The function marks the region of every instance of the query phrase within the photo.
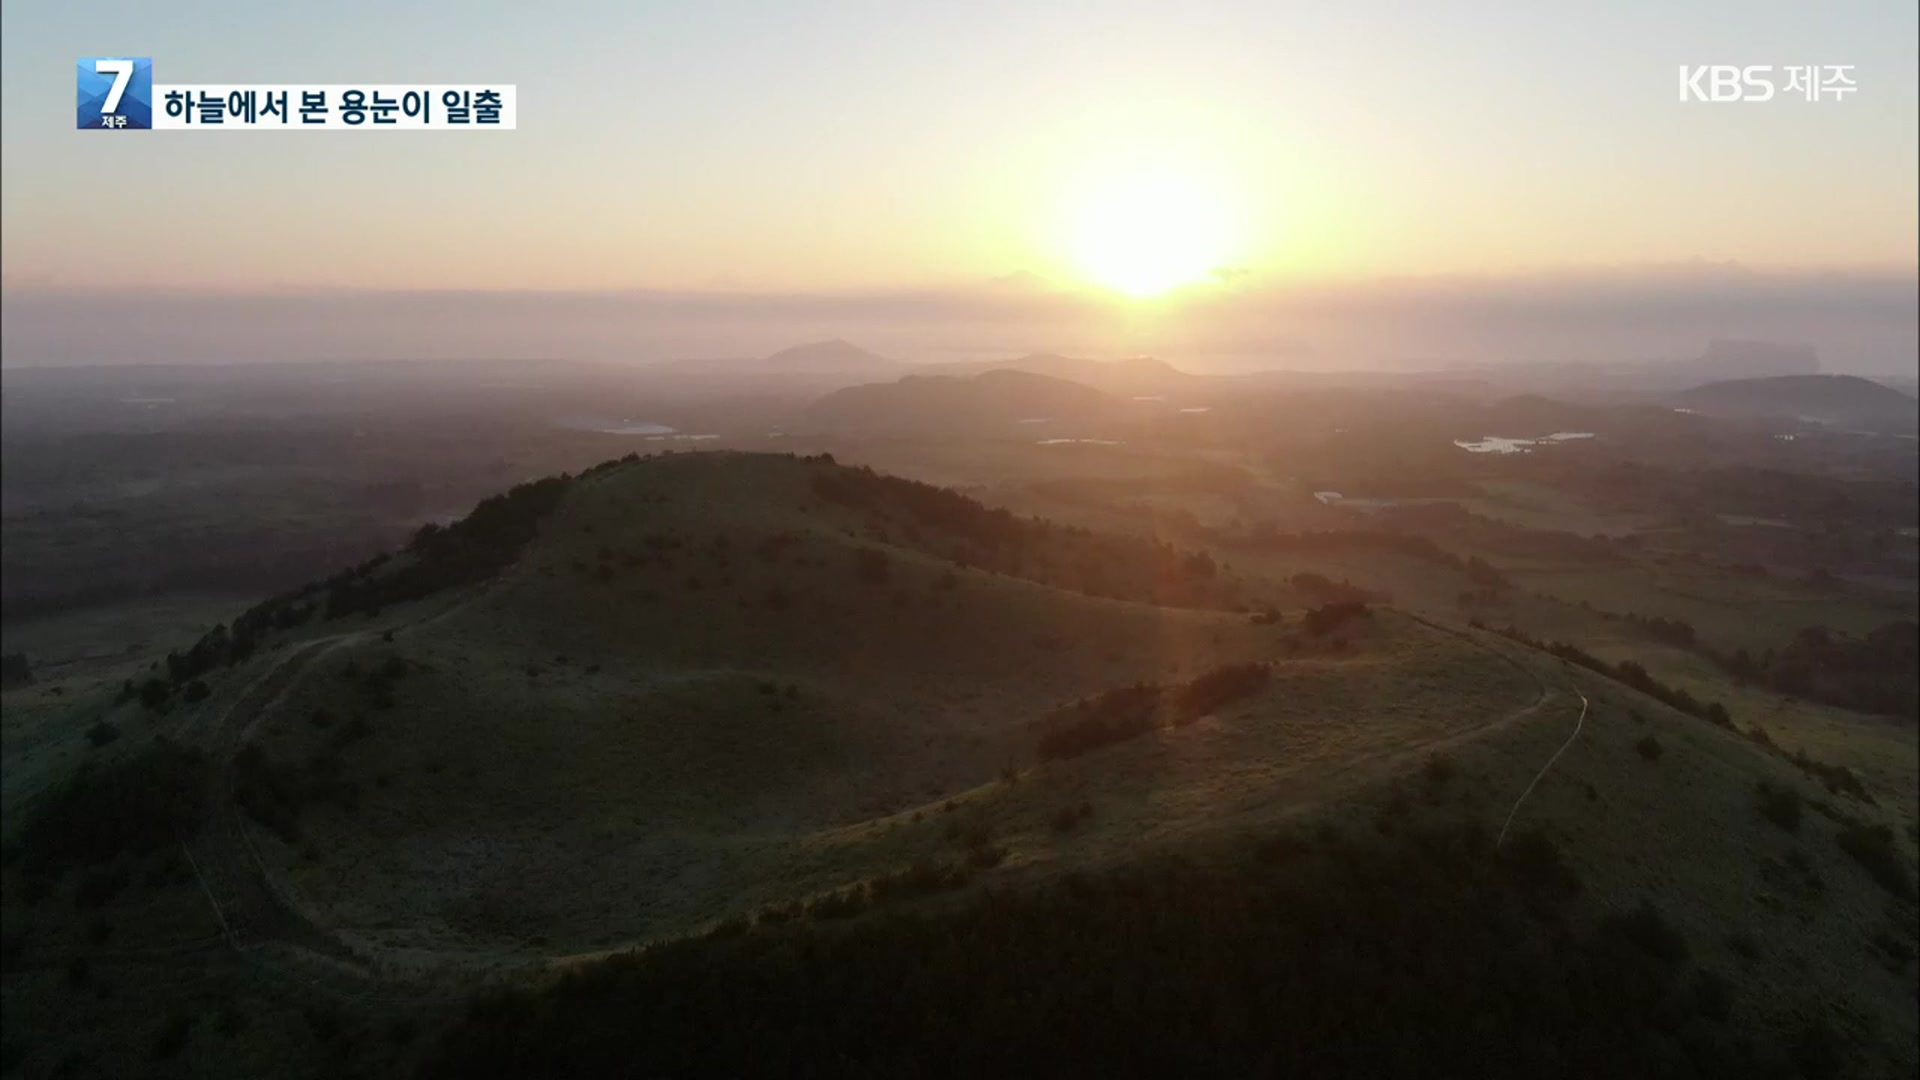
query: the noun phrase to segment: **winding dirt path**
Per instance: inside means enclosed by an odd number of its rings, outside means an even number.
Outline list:
[[[244,690],[208,732],[203,746],[217,769],[210,816],[186,847],[189,859],[232,947],[245,951],[262,942],[279,942],[340,959],[351,959],[351,952],[313,922],[278,884],[259,857],[258,847],[250,833],[252,826],[234,799],[234,760],[259,722],[279,703],[300,672],[316,658],[359,635],[347,634],[308,641],[294,648]]]
[[[396,976],[348,945],[303,903],[296,890],[268,867],[253,824],[234,799],[234,761],[262,720],[279,708],[292,684],[311,663],[333,649],[368,638],[376,630],[358,630],[305,641],[289,649],[271,668],[251,682],[198,740],[218,770],[210,817],[185,848],[189,863],[224,933],[208,944],[224,943],[245,958],[330,996],[364,1003],[417,1004],[459,992]],[[491,580],[458,601],[415,620],[384,630],[395,633],[432,624],[463,608],[492,590]]]
[[[357,631],[308,641],[292,648],[271,668],[252,682],[205,734],[205,746],[220,770],[214,813],[187,850],[208,900],[225,931],[224,943],[271,973],[336,997],[366,1003],[417,1004],[461,993],[461,984],[431,986],[404,978],[348,946],[302,903],[296,891],[268,868],[250,820],[234,801],[232,763],[261,721],[281,705],[289,688],[311,663],[329,651],[367,636],[373,631]],[[1535,717],[1554,701],[1557,692],[1537,668],[1463,630],[1402,612],[1430,629],[1462,640],[1527,674],[1538,688],[1534,699],[1471,729],[1355,763],[1340,771],[1403,762]],[[1581,694],[1582,707],[1573,735],[1557,750],[1517,800],[1501,833],[1502,840],[1524,800],[1581,732],[1588,705]],[[546,957],[538,965],[565,964],[568,957]],[[412,625],[422,625],[447,615],[449,608]],[[218,947],[222,938],[213,938],[198,947]]]
[[[1578,737],[1583,729],[1584,721],[1590,706],[1590,702],[1584,693],[1576,689],[1574,691],[1581,699],[1581,708],[1574,730],[1563,744],[1554,752],[1517,799],[1510,811],[1496,841],[1495,848],[1499,848],[1521,806],[1540,781]]]

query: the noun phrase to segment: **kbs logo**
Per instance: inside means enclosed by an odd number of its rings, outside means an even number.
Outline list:
[[[1680,98],[1681,102],[1696,101],[1726,102],[1731,101],[1769,101],[1775,96],[1775,89],[1768,73],[1772,70],[1768,64],[1742,67],[1730,65],[1707,65],[1692,67],[1680,65]]]
[[[150,58],[112,57],[80,58],[77,64],[77,128],[82,129],[150,129],[152,125],[152,62]]]
[[[1790,66],[1782,68],[1787,77],[1784,89],[1777,88],[1771,65],[1680,65],[1679,70],[1679,101],[1684,102],[1767,102],[1779,96],[1815,101],[1828,97],[1839,100],[1859,88],[1851,77],[1852,65]]]

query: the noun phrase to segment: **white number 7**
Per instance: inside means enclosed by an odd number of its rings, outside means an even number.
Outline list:
[[[95,61],[96,74],[114,74],[114,81],[102,107],[102,115],[115,113],[135,68],[134,62],[129,59],[103,59]]]

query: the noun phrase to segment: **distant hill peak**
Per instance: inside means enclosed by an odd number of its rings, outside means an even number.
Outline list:
[[[1758,340],[1716,338],[1709,341],[1706,351],[1701,356],[1678,362],[1675,368],[1704,382],[1727,379],[1816,375],[1820,369],[1818,354],[1811,345]]]
[[[1877,381],[1860,376],[1841,374],[1805,374],[1723,380],[1705,383],[1682,392],[1686,395],[1708,395],[1733,393],[1763,395],[1817,394],[1833,398],[1849,398],[1865,401],[1913,401],[1909,395]]]
[[[912,373],[891,382],[880,382],[845,388],[824,396],[791,421],[790,430],[886,430],[918,432],[967,430],[1005,435],[1012,424],[1038,418],[1095,420],[1108,414],[1117,404],[1113,397],[1092,387],[1056,376],[1011,368],[997,368],[975,374]]]
[[[1916,425],[1916,411],[1920,403],[1901,391],[1861,376],[1812,374],[1713,381],[1682,391],[1676,398],[1687,406],[1703,412],[1750,416],[1782,416],[1889,431],[1911,431]]]
[[[841,339],[836,339],[802,344],[783,349],[768,356],[764,361],[768,366],[789,369],[831,370],[890,368],[900,366],[899,362],[886,358]]]
[[[792,346],[763,357],[692,360],[675,361],[665,366],[665,370],[680,376],[720,376],[724,377],[782,375],[810,377],[815,380],[850,375],[858,377],[890,376],[907,367],[904,363],[881,356],[842,339],[832,339]]]

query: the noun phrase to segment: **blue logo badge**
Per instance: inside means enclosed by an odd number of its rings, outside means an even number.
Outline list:
[[[77,127],[81,129],[150,129],[152,125],[152,60],[144,57],[87,57],[77,62]]]

